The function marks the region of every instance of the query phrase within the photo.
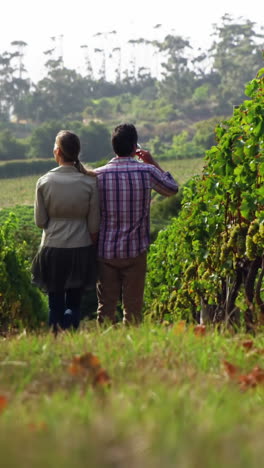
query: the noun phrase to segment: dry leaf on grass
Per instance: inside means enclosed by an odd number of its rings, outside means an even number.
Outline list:
[[[255,347],[254,344],[253,340],[246,340],[242,342],[241,343],[241,344],[244,349],[247,353],[248,356],[255,355],[260,355],[264,354],[264,349],[262,348]]]
[[[251,340],[246,340],[241,343],[244,349],[247,350],[251,350],[254,344],[255,343]]]
[[[225,360],[224,359],[223,363],[226,375],[232,380],[236,382],[239,386],[241,390],[246,390],[250,388],[253,388],[260,384],[264,384],[264,369],[260,368],[259,366],[255,366],[250,372],[243,374],[240,372],[240,368]]]
[[[102,368],[100,361],[96,356],[89,352],[88,352],[80,356],[75,356],[72,361],[68,369],[70,374],[75,377],[88,378],[91,382],[93,386],[109,386],[111,382],[110,378],[105,369]]]
[[[206,326],[202,324],[200,325],[196,325],[194,328],[194,334],[197,336],[201,337],[206,335]]]
[[[222,360],[223,364],[226,375],[231,379],[232,379],[236,378],[238,373],[240,369],[236,366],[229,362],[230,361]]]
[[[6,408],[8,404],[8,400],[7,399],[4,395],[0,395],[0,413]]]
[[[243,375],[240,375],[238,378],[239,383],[242,390],[246,390],[249,388],[253,388],[257,386],[259,384],[264,383],[264,370],[262,369],[258,366],[256,366],[252,371],[247,374]]]

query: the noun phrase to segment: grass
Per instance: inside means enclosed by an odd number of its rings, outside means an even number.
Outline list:
[[[224,358],[239,367],[244,374],[257,365],[264,367],[264,334],[260,333],[254,340],[253,348],[248,352],[243,346],[244,335],[231,336],[208,331],[205,336],[196,336],[193,329],[186,330],[176,325],[172,328],[144,324],[139,328],[97,330],[84,328],[79,333],[59,335],[56,340],[48,334],[15,336],[0,340],[0,365],[1,373],[0,394],[7,403],[0,413],[0,446],[2,466],[71,467],[176,467],[259,467],[263,452],[264,384],[242,391],[235,380],[229,380],[224,371],[223,362]],[[74,355],[93,352],[111,378],[111,387],[106,389],[101,385],[91,385],[92,367],[83,373],[70,374],[68,370]]]
[[[0,208],[9,207],[19,204],[20,205],[32,205],[34,201],[35,190],[36,182],[39,176],[28,176],[19,178],[3,179],[0,180]]]
[[[167,171],[170,171],[180,185],[180,186],[187,182],[189,179],[195,175],[201,175],[204,164],[204,158],[196,158],[194,159],[172,160],[163,161],[160,163],[162,168]]]
[[[41,176],[37,175],[33,176],[28,176],[19,178],[3,179],[0,180],[0,208],[9,207],[13,206],[17,204],[22,205],[27,204],[32,206],[34,199],[36,181]],[[167,161],[161,162],[161,165],[164,170],[169,170],[173,174],[180,185],[184,184],[188,180],[194,175],[201,173],[203,165],[203,159],[187,159],[189,160]]]

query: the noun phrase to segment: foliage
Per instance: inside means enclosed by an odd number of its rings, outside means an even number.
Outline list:
[[[178,104],[192,95],[194,88],[194,73],[190,68],[190,58],[189,60],[187,50],[192,48],[189,41],[179,36],[170,35],[167,35],[162,43],[157,42],[157,46],[160,52],[165,52],[168,56],[168,61],[162,64],[162,65],[165,70],[164,79],[160,85],[162,95],[167,96],[168,101],[177,103]]]
[[[7,220],[0,226],[0,255],[1,259],[0,266],[0,329],[2,330],[24,326],[31,328],[36,328],[42,321],[46,319],[46,302],[42,293],[31,284],[30,279],[30,263],[28,259],[28,249],[25,241],[21,241],[17,238],[18,226],[18,222],[15,216],[11,214]]]
[[[110,135],[108,130],[103,124],[91,121],[88,126],[82,126],[78,134],[80,138],[81,144],[81,157],[84,162],[90,162],[99,161],[108,157],[112,150],[110,142]]]
[[[58,121],[52,120],[39,126],[33,130],[30,141],[30,146],[28,154],[28,157],[33,159],[35,158],[39,158],[43,159],[47,158],[51,158],[53,154],[54,141],[57,133],[62,129],[62,123]]]
[[[60,59],[58,60],[48,60],[46,63],[47,75],[32,87],[32,91],[25,95],[16,103],[15,112],[19,117],[24,116],[24,118],[43,123],[47,120],[58,120],[67,115],[69,119],[73,119],[80,115],[84,107],[85,102],[90,93],[91,83],[74,70],[65,68]]]
[[[31,262],[37,251],[40,243],[41,235],[41,230],[35,225],[34,220],[34,207],[31,205],[17,205],[10,208],[2,208],[0,211],[0,224],[2,225],[9,220],[10,216],[15,216],[15,223],[13,224],[14,234],[13,234],[16,239],[17,243],[23,245],[23,254],[26,259]]]
[[[130,40],[136,48],[148,46],[152,49],[152,53],[160,57],[161,78],[150,77],[150,71],[142,67],[136,74],[135,60],[131,61],[132,70],[126,70],[121,80],[121,70],[116,70],[116,82],[106,82],[106,70],[101,69],[101,76],[95,81],[90,69],[85,77],[74,70],[66,68],[61,57],[57,58],[53,56],[54,49],[45,52],[49,57],[45,64],[46,76],[37,83],[30,86],[29,80],[24,77],[26,71],[23,64],[23,50],[26,45],[23,41],[15,41],[16,52],[6,51],[0,55],[0,119],[8,121],[13,113],[20,120],[32,121],[38,124],[50,120],[60,120],[65,117],[69,120],[80,120],[86,107],[85,114],[89,119],[94,118],[116,121],[122,107],[122,95],[130,96],[131,108],[122,111],[123,115],[139,120],[155,120],[155,112],[158,122],[166,113],[165,120],[179,119],[181,113],[190,118],[193,114],[207,118],[213,113],[230,114],[233,105],[240,103],[243,98],[243,83],[250,80],[262,63],[263,35],[256,32],[255,24],[248,20],[236,20],[228,15],[224,15],[219,24],[214,25],[214,40],[209,51],[199,51],[196,55],[189,40],[169,33],[162,41]],[[152,105],[155,109],[151,114]],[[156,106],[156,100],[161,102]]]
[[[15,138],[13,134],[10,130],[6,129],[3,129],[5,130],[0,131],[0,160],[1,160],[24,159],[26,155],[26,151],[27,149],[26,144]]]
[[[53,168],[56,167],[56,162],[52,159],[47,159],[43,160],[40,159],[36,160],[29,160],[17,161],[13,160],[0,164],[0,179],[7,178],[14,178],[32,175],[35,174],[40,174],[44,173]]]
[[[76,121],[71,122],[55,121],[50,121],[41,125],[34,130],[30,142],[30,148],[28,156],[32,158],[49,158],[52,156],[55,138],[57,133],[64,128],[69,129],[77,133],[81,142],[81,159],[84,161],[96,161],[106,157],[110,150],[110,136],[108,130],[103,124],[91,121],[89,125],[84,125],[80,122]]]
[[[222,117],[213,117],[204,121],[202,120],[198,122],[195,123],[193,127],[195,134],[194,132],[193,140],[195,144],[201,146],[206,150],[207,150],[212,146],[216,144],[216,140],[215,129],[218,124],[223,120],[225,119],[223,115]]]
[[[155,138],[149,140],[147,144],[149,149],[152,154],[157,155],[164,160],[169,159],[173,160],[186,159],[190,159],[200,157],[204,155],[206,150],[208,150],[212,145],[216,143],[215,128],[217,124],[221,121],[221,117],[214,117],[209,119],[200,121],[188,126],[188,130],[180,131],[173,135],[165,134],[165,133],[161,136],[156,135]]]
[[[169,228],[159,234],[156,242],[151,246],[149,258],[149,271],[147,280],[146,297],[147,310],[155,315],[162,316],[167,313],[172,317],[178,316],[194,320],[205,319],[237,321],[241,315],[249,328],[256,319],[263,320],[264,312],[264,297],[261,289],[264,272],[263,250],[264,244],[264,202],[263,182],[264,172],[264,78],[262,69],[254,80],[247,85],[246,92],[251,99],[244,102],[234,113],[232,118],[221,123],[216,130],[218,144],[209,150],[206,157],[207,165],[204,169],[202,177],[193,178],[184,189],[183,207],[178,218],[173,221]]]
[[[22,58],[24,54],[23,50],[28,45],[23,41],[13,41],[11,44],[12,48],[15,47],[15,50],[9,51],[4,51],[4,53],[0,55],[0,121],[8,121],[11,115],[11,111],[15,108],[17,104],[23,97],[28,95],[30,87],[30,83],[28,79],[23,76],[26,70],[23,64]]]
[[[208,84],[204,84],[196,88],[192,96],[193,101],[196,103],[200,104],[207,101],[207,100],[209,96],[209,86]]]
[[[156,196],[151,204],[150,221],[150,233],[152,243],[156,238],[159,231],[164,229],[168,226],[172,219],[172,218],[177,217],[179,213],[181,208],[182,196],[182,190],[180,190],[178,194],[175,196],[167,198],[159,197],[157,198],[162,198],[157,200]]]
[[[22,41],[14,41],[11,45],[14,50],[0,53],[0,122],[5,124],[13,121],[20,126],[20,130],[13,128],[13,140],[7,135],[0,139],[0,158],[4,159],[28,157],[33,158],[50,158],[52,154],[53,138],[60,128],[76,128],[83,134],[84,160],[89,161],[101,159],[111,152],[108,131],[124,120],[136,123],[142,143],[159,148],[158,156],[171,157],[195,157],[202,155],[214,138],[211,126],[211,119],[216,116],[228,116],[232,113],[233,105],[239,105],[244,98],[244,83],[252,78],[262,63],[263,35],[256,32],[256,25],[249,20],[237,19],[224,15],[218,25],[214,25],[214,39],[210,49],[195,53],[189,40],[171,33],[160,41],[148,41],[142,38],[129,41],[136,53],[142,47],[151,49],[157,76],[153,77],[147,68],[136,68],[135,58],[130,61],[129,69],[121,72],[121,61],[115,71],[117,79],[113,82],[106,81],[107,61],[102,66],[98,80],[94,78],[88,55],[88,46],[84,45],[86,57],[86,76],[65,67],[62,57],[56,57],[55,48],[44,52],[48,56],[45,64],[46,74],[38,83],[31,83],[26,77],[26,72],[23,61],[26,44]],[[204,127],[194,138],[194,126],[199,121],[203,121]],[[106,51],[98,49],[102,58]],[[93,146],[93,151],[89,151],[89,145]],[[204,122],[208,120],[208,129]],[[26,128],[21,132],[22,124]],[[21,140],[25,134],[28,138]],[[119,49],[114,52],[120,54]]]
[[[10,208],[4,208],[0,210],[0,225],[2,225],[9,220],[10,216],[15,216],[16,221],[13,227],[14,231],[13,235],[18,245],[23,245],[23,257],[28,262],[28,266],[31,264],[33,259],[36,254],[40,244],[42,230],[37,227],[34,222],[34,209],[32,205],[17,205]],[[81,307],[81,312],[83,316],[95,317],[97,308],[97,298],[95,288],[84,292]]]
[[[232,106],[240,104],[244,98],[243,87],[245,82],[251,80],[263,63],[263,44],[259,41],[263,41],[264,35],[260,34],[255,31],[255,23],[249,20],[243,21],[234,21],[230,15],[226,14],[222,17],[222,24],[214,24],[214,33],[215,39],[210,49],[210,54],[213,59],[213,69],[219,84],[215,90],[217,97],[220,112],[225,113],[228,106],[231,111]]]
[[[141,96],[139,97],[126,93],[116,96],[107,98],[103,97],[99,99],[90,101],[88,106],[84,109],[84,115],[85,119],[101,119],[105,121],[111,121],[122,118],[123,121],[139,121],[156,122],[173,121],[177,116],[177,111],[175,111],[174,106],[165,99],[145,99]]]
[[[182,131],[179,135],[175,135],[172,140],[172,142],[168,150],[167,148],[161,156],[168,159],[172,158],[179,159],[184,159],[189,158],[200,157],[204,154],[205,148],[197,143],[189,137],[188,131]]]

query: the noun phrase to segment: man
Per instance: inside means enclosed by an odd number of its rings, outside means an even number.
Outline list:
[[[97,286],[98,304],[98,320],[101,324],[106,318],[114,324],[117,304],[121,297],[123,305],[123,323],[140,323],[143,301],[144,285],[146,269],[146,252],[150,243],[149,226],[151,193],[152,189],[165,196],[170,196],[178,192],[178,186],[170,173],[164,172],[148,151],[137,148],[138,137],[136,129],[133,124],[123,124],[116,127],[112,135],[112,145],[116,156],[104,166],[96,169],[98,181],[100,199],[101,221],[99,234],[98,255],[98,282]],[[136,154],[141,161],[135,159]]]

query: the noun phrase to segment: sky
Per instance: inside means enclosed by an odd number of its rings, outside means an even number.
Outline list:
[[[201,47],[204,51],[212,42],[213,23],[219,24],[222,16],[227,12],[236,19],[242,18],[254,21],[258,30],[264,25],[264,1],[243,2],[242,0],[207,0],[190,0],[186,1],[168,0],[157,1],[141,0],[126,1],[122,0],[76,0],[72,1],[68,0],[1,0],[0,54],[7,50],[12,50],[10,43],[16,40],[24,40],[28,45],[25,50],[25,65],[33,81],[40,79],[45,73],[44,63],[47,58],[42,52],[55,47],[55,53],[63,55],[65,66],[75,69],[80,72],[84,70],[85,56],[84,50],[90,50],[90,58],[96,61],[99,68],[100,53],[94,53],[94,48],[108,48],[109,56],[113,48],[122,47],[126,52],[129,40],[142,37],[151,40],[162,40],[166,34],[176,34],[188,39],[194,48]],[[141,65],[146,61],[152,60],[147,49],[139,59]],[[88,45],[88,49],[83,49],[80,45]],[[105,33],[101,36],[94,36],[99,32]],[[108,34],[114,30],[116,34]],[[163,25],[155,28],[157,24]],[[129,58],[123,57],[123,61]]]

